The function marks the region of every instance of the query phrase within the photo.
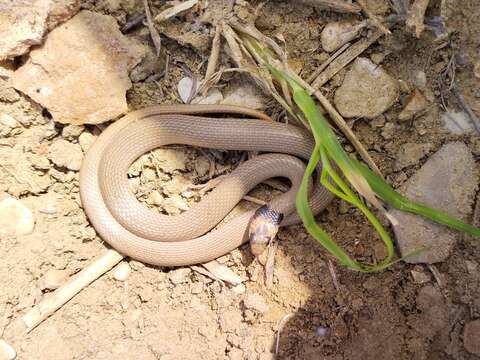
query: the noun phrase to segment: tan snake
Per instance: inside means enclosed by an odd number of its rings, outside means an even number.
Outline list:
[[[227,105],[169,105],[152,107],[132,112],[110,125],[98,138],[87,152],[80,173],[80,193],[83,206],[90,221],[100,236],[120,253],[146,263],[163,266],[179,266],[206,262],[226,254],[255,236],[270,239],[270,228],[295,224],[301,222],[295,211],[295,195],[304,172],[304,161],[309,158],[314,145],[312,137],[304,130],[292,125],[270,121],[268,115],[249,109]],[[169,144],[182,144],[228,150],[258,151],[262,154],[242,163],[198,203],[180,215],[170,216],[153,212],[142,205],[129,190],[127,174],[128,168],[138,157],[155,148]],[[271,177],[285,177],[290,179],[292,185],[289,191],[275,198],[259,210],[252,210],[236,217],[217,229],[212,230],[229,213],[248,191],[261,182]],[[310,200],[314,213],[318,213],[332,200],[332,194],[318,184],[312,189]],[[250,119],[236,118],[220,118],[199,116],[206,113],[247,115]]]

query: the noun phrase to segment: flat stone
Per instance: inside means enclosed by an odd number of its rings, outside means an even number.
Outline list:
[[[0,38],[0,60],[4,60],[27,53],[32,45],[41,45],[44,36],[48,30],[52,29],[60,23],[65,21],[79,11],[80,7],[80,0],[23,0],[21,1],[4,1],[0,3],[0,32],[2,35]]]
[[[466,134],[472,132],[475,128],[470,119],[467,113],[463,111],[452,111],[450,110],[444,113],[443,113],[441,117],[443,122],[446,129],[453,134],[458,135]]]
[[[465,326],[463,336],[463,341],[465,349],[469,352],[476,355],[480,356],[480,320],[469,321]]]
[[[428,143],[424,144],[412,143],[407,143],[400,146],[396,154],[395,167],[396,170],[400,170],[404,168],[415,164],[427,154],[431,150],[432,145]]]
[[[27,235],[33,232],[35,221],[32,212],[18,200],[12,197],[8,197],[0,202],[0,236],[13,235]]]
[[[71,143],[65,140],[60,139],[51,144],[48,153],[48,157],[53,163],[59,167],[64,167],[70,170],[75,171],[80,170],[83,157],[83,153],[80,145]]]
[[[359,57],[355,61],[346,75],[342,85],[337,90],[334,97],[335,105],[342,116],[349,118],[354,117],[359,117],[374,118],[380,115],[394,104],[397,99],[399,91],[397,81],[388,74],[379,66],[375,64],[368,59]]]
[[[422,167],[406,184],[400,191],[410,199],[447,213],[466,222],[467,217],[471,210],[478,181],[478,174],[474,160],[466,145],[461,142],[453,142],[445,145],[428,160]],[[425,248],[429,248],[416,255],[404,259],[409,263],[436,263],[445,260],[450,254],[457,240],[463,234],[445,226],[435,223],[420,216],[399,211],[394,209],[390,212],[397,220],[399,224],[393,227],[401,254],[404,256],[413,251]]]
[[[32,50],[28,62],[15,72],[12,80],[13,86],[49,110],[54,120],[61,123],[79,124],[98,124],[118,117],[128,110],[125,94],[131,85],[128,73],[143,58],[145,51],[143,45],[122,35],[114,18],[84,10],[65,23],[51,31],[42,47]]]

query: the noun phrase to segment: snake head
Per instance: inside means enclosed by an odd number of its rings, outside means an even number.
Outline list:
[[[275,237],[278,231],[280,224],[283,219],[283,214],[277,212],[269,208],[268,205],[264,205],[257,210],[252,218],[249,228],[249,235],[250,247],[252,254],[256,257],[263,253],[268,245]]]

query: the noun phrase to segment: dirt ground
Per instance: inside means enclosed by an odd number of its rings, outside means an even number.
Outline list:
[[[81,270],[95,257],[104,252],[106,245],[96,235],[80,205],[77,172],[56,168],[53,164],[39,160],[54,140],[62,138],[77,144],[78,135],[68,133],[62,125],[54,124],[40,107],[11,88],[3,87],[0,91],[0,112],[13,116],[23,126],[8,132],[0,127],[0,196],[11,195],[19,197],[33,212],[36,222],[32,235],[0,239],[0,335],[16,349],[18,359],[262,359],[273,359],[279,320],[286,319],[278,341],[278,359],[415,359],[478,359],[464,349],[463,328],[468,321],[480,317],[480,241],[461,235],[452,255],[445,262],[436,264],[437,277],[427,265],[411,265],[401,262],[380,273],[368,274],[355,273],[338,265],[299,225],[279,231],[273,287],[264,286],[262,271],[245,246],[218,260],[244,279],[245,291],[237,292],[190,269],[156,268],[128,260],[133,272],[125,282],[115,280],[111,271],[96,281],[28,335],[16,330],[15,320],[41,299],[47,290],[39,285],[41,277],[50,269],[62,270],[71,275]],[[353,129],[391,183],[398,188],[429,158],[398,171],[392,166],[399,147],[407,142],[431,144],[430,155],[446,142],[457,140],[465,142],[478,160],[480,144],[478,134],[456,136],[445,131],[440,120],[440,98],[438,75],[454,53],[457,59],[456,77],[461,93],[480,116],[480,80],[473,75],[473,63],[480,60],[480,7],[477,0],[446,1],[448,12],[447,26],[456,30],[450,40],[440,47],[431,34],[417,40],[399,26],[368,49],[362,56],[384,55],[382,66],[392,75],[406,84],[399,101],[380,118],[373,120],[359,119],[353,122]],[[256,26],[267,34],[283,34],[290,57],[302,63],[301,75],[305,78],[326,58],[319,45],[319,35],[326,22],[350,16],[319,11],[287,1],[268,1],[263,8]],[[169,188],[171,195],[182,193],[194,179],[206,179],[211,165],[209,154],[193,148],[175,147],[157,154],[179,162],[176,168],[155,172],[157,156],[145,156],[132,170],[132,185],[139,199],[154,207],[150,194],[160,186]],[[360,260],[373,261],[383,258],[384,251],[375,232],[357,210],[336,199],[317,219],[330,235]],[[178,102],[177,83],[184,76],[180,68],[172,66],[167,80],[134,83],[127,95],[131,110],[153,104]],[[411,121],[396,120],[415,75],[415,71],[425,71],[428,91],[435,101],[425,114]],[[164,37],[163,44],[171,59],[184,63],[196,74],[204,74],[208,53]],[[142,1],[84,0],[83,8],[114,16],[122,26],[130,14],[142,10]],[[218,159],[214,169],[216,175],[231,167],[237,158],[236,154]],[[260,186],[251,195],[265,200],[276,192],[266,186]],[[330,96],[343,76],[342,72],[322,89]],[[128,34],[151,45],[144,27]],[[395,123],[395,137],[382,135],[385,123]],[[439,15],[441,1],[432,1],[428,14]],[[163,205],[163,211],[174,214],[178,208],[174,201]],[[238,1],[233,10],[241,14],[243,1]],[[330,259],[337,277],[335,283],[329,268]],[[25,164],[14,172],[10,171],[12,164]],[[163,1],[151,1],[153,8],[161,6]],[[246,77],[232,75],[236,80],[249,81]],[[100,128],[87,127],[94,135]],[[472,221],[480,225],[480,213]],[[187,205],[196,200],[193,196],[185,201]]]

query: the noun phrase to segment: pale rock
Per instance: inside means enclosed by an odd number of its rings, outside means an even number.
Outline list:
[[[131,271],[131,267],[130,266],[127,262],[123,261],[115,267],[113,274],[114,279],[115,279],[122,282],[127,280],[130,275]]]
[[[418,90],[414,90],[406,100],[404,108],[398,116],[399,120],[403,121],[411,119],[416,115],[420,113],[426,109],[428,105],[428,102],[424,95]]]
[[[92,144],[95,142],[96,138],[94,135],[89,132],[85,131],[81,133],[78,139],[80,146],[82,149],[84,153],[86,153]]]
[[[193,104],[220,104],[224,99],[223,94],[216,88],[212,88],[207,92],[205,96],[201,95],[201,94],[196,96],[191,102]]]
[[[342,116],[349,118],[354,117],[359,117],[374,118],[380,115],[394,104],[398,97],[399,91],[397,81],[384,71],[381,67],[376,65],[368,59],[359,57],[355,61],[346,75],[342,85],[337,90],[334,97],[334,102]]]
[[[463,334],[463,341],[465,349],[470,353],[475,355],[480,356],[480,320],[476,320],[468,322],[465,326]]]
[[[245,107],[256,110],[261,110],[266,108],[266,104],[267,100],[258,87],[252,83],[244,82],[239,83],[234,83],[225,93],[224,98],[221,104],[228,105],[233,105]]]
[[[400,170],[407,167],[415,164],[427,154],[431,149],[432,145],[428,143],[423,144],[413,143],[407,143],[400,146],[396,154],[395,158],[395,162],[394,166],[396,170]]]
[[[40,45],[46,32],[52,29],[60,23],[66,21],[80,9],[80,0],[24,0],[22,1],[4,1],[0,3],[0,32],[2,35],[0,38],[0,60],[11,58],[27,53],[32,45]]]
[[[49,170],[51,166],[50,161],[44,156],[43,156],[36,154],[29,154],[28,156],[28,160],[29,160],[33,168],[37,170]]]
[[[414,85],[418,88],[422,90],[426,88],[427,82],[427,80],[425,72],[421,70],[419,70],[414,72]]]
[[[160,192],[156,190],[149,195],[150,202],[152,203],[152,204],[160,207],[163,206],[164,202],[164,198]]]
[[[429,159],[415,175],[399,191],[410,199],[447,213],[451,216],[466,221],[473,204],[475,192],[479,182],[478,175],[473,157],[466,145],[461,142],[453,142],[445,145],[433,155]],[[405,261],[411,263],[436,263],[445,260],[450,254],[457,241],[461,237],[462,233],[426,219],[421,216],[393,209],[391,213],[398,223],[393,228],[402,257],[416,250],[427,249],[422,252],[406,258]]]
[[[66,125],[62,130],[62,137],[66,139],[67,140],[72,140],[77,139],[84,130],[84,126],[80,125],[75,125],[69,124],[71,125]]]
[[[54,290],[60,287],[65,281],[69,275],[67,271],[65,270],[50,269],[38,280],[37,285],[40,290]]]
[[[128,110],[125,93],[132,86],[127,73],[144,57],[145,49],[141,44],[122,35],[114,18],[84,10],[65,23],[51,31],[42,47],[31,51],[29,61],[15,72],[12,80],[13,86],[49,110],[55,121],[62,123],[79,124],[98,124],[118,117]]]
[[[186,103],[189,99],[191,95],[192,91],[194,95],[198,89],[199,82],[197,79],[196,84],[196,88],[193,88],[193,79],[189,77],[183,77],[179,82],[177,86],[177,90],[180,97],[183,102]]]
[[[179,175],[177,175],[172,177],[172,180],[164,184],[162,188],[163,188],[163,192],[167,195],[179,194],[186,190],[190,185],[191,187],[191,182],[183,176]]]
[[[181,268],[171,271],[168,275],[168,277],[171,282],[176,285],[179,284],[186,282],[191,272],[191,268]]]
[[[420,284],[426,283],[430,281],[430,277],[422,271],[412,270],[411,273],[415,283]]]
[[[343,21],[333,22],[327,24],[322,31],[321,36],[321,43],[324,50],[328,52],[332,52],[338,49],[345,44],[350,41],[358,37],[361,30],[368,24],[365,22]]]
[[[13,235],[27,235],[33,232],[35,221],[32,212],[18,200],[12,197],[8,197],[0,201],[0,236]]]
[[[263,297],[259,294],[255,293],[251,294],[247,294],[247,295],[243,301],[246,309],[252,310],[261,314],[263,314],[268,311],[268,306],[265,301]]]
[[[166,173],[171,174],[176,171],[182,171],[186,169],[186,164],[187,158],[185,152],[179,150],[171,149],[158,149],[154,151],[155,157],[158,161],[158,167]]]
[[[470,119],[467,113],[463,111],[452,111],[450,110],[440,115],[446,129],[453,134],[458,135],[465,134],[473,131],[475,128]]]
[[[16,353],[15,349],[5,341],[2,339],[0,339],[0,360],[13,360],[15,359],[17,354]]]
[[[59,139],[50,145],[48,153],[48,157],[56,166],[60,167],[64,167],[70,170],[75,171],[80,170],[83,158],[83,153],[80,145],[71,143],[65,140]]]

